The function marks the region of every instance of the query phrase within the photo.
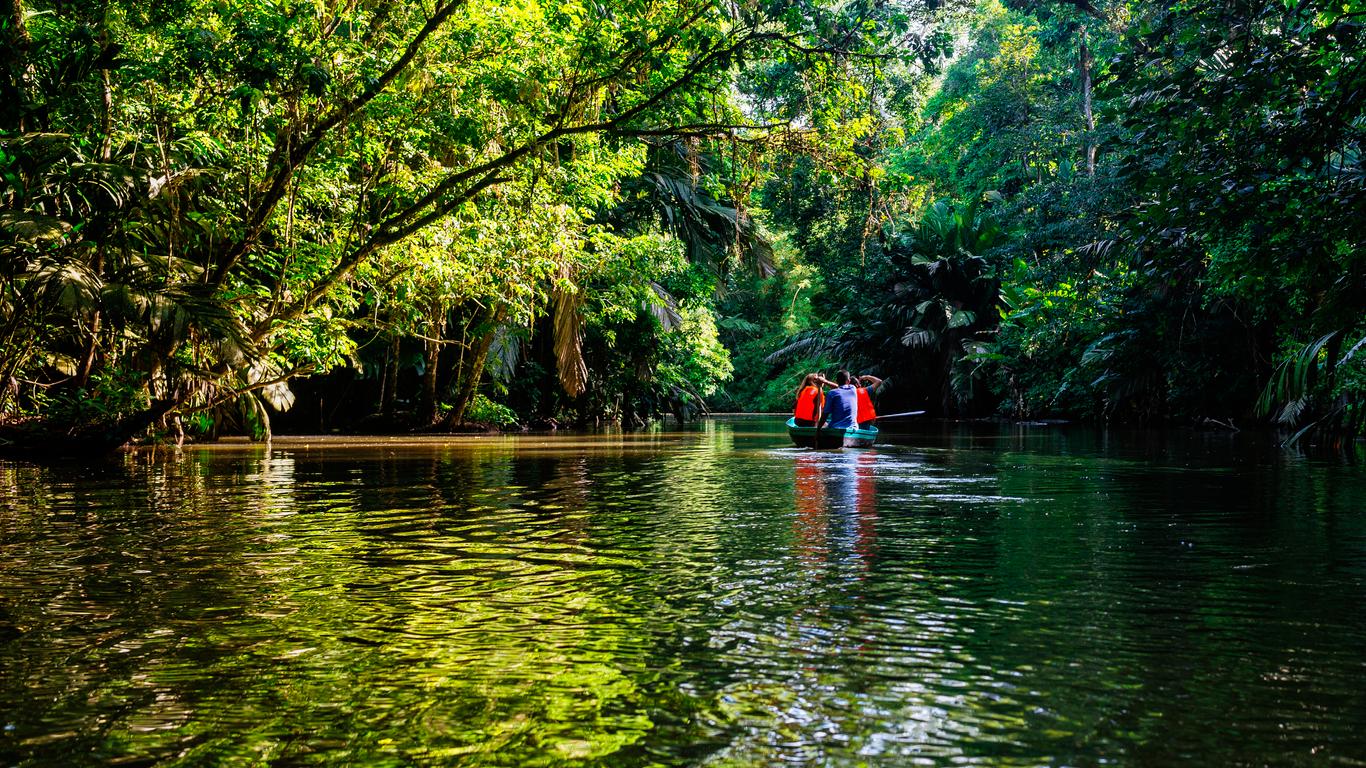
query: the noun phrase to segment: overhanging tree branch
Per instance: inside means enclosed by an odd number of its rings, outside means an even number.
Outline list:
[[[360,264],[383,248],[398,243],[440,220],[490,187],[508,180],[501,172],[542,148],[569,136],[599,133],[639,138],[670,136],[715,136],[735,140],[737,130],[771,131],[791,129],[791,121],[759,125],[740,123],[687,123],[651,128],[630,126],[632,122],[657,107],[704,75],[726,65],[745,48],[769,41],[788,46],[796,45],[792,35],[746,26],[741,32],[701,53],[675,78],[639,102],[610,119],[553,128],[496,157],[472,167],[452,173],[402,210],[376,226],[373,235],[341,258],[335,266],[297,301],[258,324],[253,335],[257,341],[267,337],[276,323],[299,317],[356,269]],[[837,53],[835,48],[803,47],[802,53]]]
[[[275,169],[268,186],[246,221],[242,237],[230,243],[218,258],[209,281],[212,287],[221,287],[234,266],[257,242],[275,208],[283,198],[295,173],[330,132],[349,120],[389,86],[412,62],[429,37],[437,31],[466,0],[447,0],[437,4],[432,14],[405,48],[404,52],[376,79],[374,84],[348,99],[319,121],[303,136],[297,136],[298,128],[291,123],[286,125],[277,137],[267,166]]]

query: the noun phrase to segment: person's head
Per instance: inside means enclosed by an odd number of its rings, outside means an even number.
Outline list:
[[[841,369],[836,374],[835,381],[838,386],[843,386],[850,383],[851,379],[850,371]]]
[[[807,373],[803,379],[801,385],[802,389],[813,386],[817,386],[819,382],[819,374],[815,373]]]

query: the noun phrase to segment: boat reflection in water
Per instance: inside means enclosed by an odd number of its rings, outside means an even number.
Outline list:
[[[820,454],[804,452],[796,455],[794,491],[796,508],[794,539],[799,558],[805,564],[816,567],[841,561],[857,565],[862,572],[868,570],[876,550],[877,498],[875,472],[878,456],[874,450]]]

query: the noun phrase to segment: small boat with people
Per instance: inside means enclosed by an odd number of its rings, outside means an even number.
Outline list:
[[[798,426],[794,416],[787,421],[788,433],[795,445],[799,447],[820,449],[827,448],[852,448],[873,447],[879,432],[875,425],[870,425],[867,429],[856,426],[848,428],[838,428],[814,426]]]
[[[786,424],[789,435],[795,445],[806,448],[853,448],[872,447],[877,440],[879,431],[875,423],[878,417],[873,407],[872,394],[883,384],[882,380],[870,375],[853,376],[846,370],[840,370],[832,382],[820,373],[807,374],[797,392],[797,400],[793,415]],[[921,415],[923,410],[892,415],[897,416]],[[828,393],[824,387],[834,387]]]

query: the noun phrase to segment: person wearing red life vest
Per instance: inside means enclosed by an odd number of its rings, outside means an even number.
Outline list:
[[[881,385],[882,380],[869,374],[857,377],[864,386],[857,388],[857,413],[856,418],[859,428],[864,429],[872,426],[877,417],[871,398],[871,391]]]
[[[812,373],[805,376],[802,383],[797,392],[797,399],[794,411],[795,423],[799,426],[815,426],[823,413],[825,401],[823,386],[831,384],[821,374]]]

